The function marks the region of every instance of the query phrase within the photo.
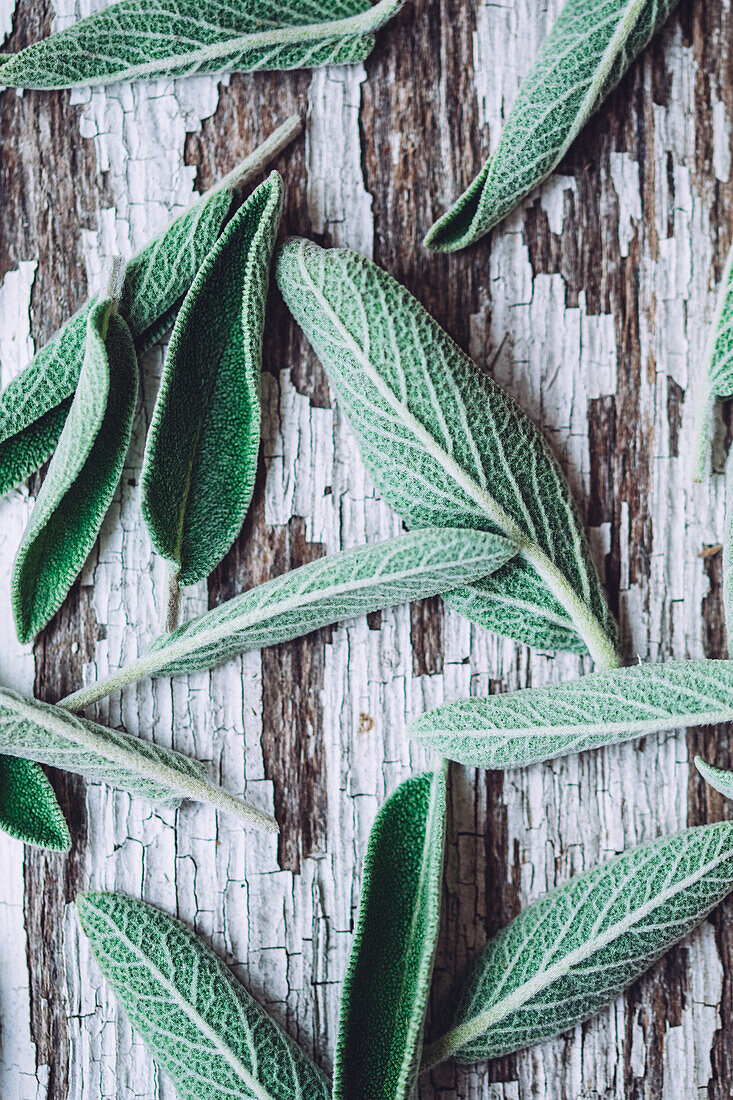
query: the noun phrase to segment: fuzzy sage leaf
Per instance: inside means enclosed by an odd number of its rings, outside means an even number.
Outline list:
[[[725,796],[726,798],[733,799],[733,771],[725,769],[717,768],[709,764],[697,755],[694,760],[695,767],[706,782],[714,789]]]
[[[678,0],[568,0],[519,92],[494,153],[461,197],[430,229],[423,242],[430,250],[446,252],[458,250],[479,239],[501,220],[556,168],[587,122],[674,8]]]
[[[373,49],[375,32],[397,11],[403,0],[381,0],[372,6],[368,0],[290,0],[286,5],[272,0],[241,0],[235,5],[219,0],[159,0],[154,5],[141,0],[122,0],[23,50],[0,65],[0,84],[28,88],[62,88],[213,72],[291,69],[363,61]]]
[[[364,864],[358,920],[341,998],[340,1020],[334,1067],[333,1100],[411,1100],[419,1067],[425,1017],[437,943],[440,914],[446,818],[446,768],[445,764],[438,772],[405,781],[381,807],[371,831]]]
[[[541,436],[513,400],[465,355],[404,287],[364,257],[344,249],[326,250],[300,238],[286,241],[276,258],[276,278],[284,299],[319,356],[361,445],[362,455],[382,495],[411,526],[461,527],[500,531],[520,547],[520,553],[503,571],[449,595],[445,602],[473,620],[497,632],[539,647],[589,652],[603,666],[616,664],[615,629],[563,474]]]
[[[23,537],[14,563],[12,581],[12,603],[19,640],[28,642],[42,629],[60,607],[95,542],[119,481],[129,445],[138,390],[138,366],[131,333],[111,300],[95,304],[89,312],[84,362],[70,411]]]
[[[733,720],[733,660],[689,660],[653,665],[647,664],[588,675],[574,681],[462,701],[442,706],[415,719],[409,726],[410,735],[450,759],[473,766],[497,769],[525,766],[540,761],[672,729],[720,723]]]
[[[101,969],[133,1025],[172,1082],[182,1100],[329,1100],[330,1090],[323,1074],[257,1003],[205,943],[181,923],[148,904],[119,894],[87,893],[76,899],[80,918]]]
[[[177,631],[158,640],[150,652],[117,673],[69,696],[62,704],[75,712],[142,677],[168,675],[208,668],[236,654],[305,635],[321,627],[387,607],[441,593],[501,567],[517,550],[506,540],[490,534],[456,530],[418,531],[387,541],[330,555],[273,579],[230,600],[202,616],[182,625]]]
[[[424,1063],[430,1066],[451,1056],[464,1063],[501,1056],[558,1035],[598,1012],[680,939],[689,933],[733,889],[733,822],[724,822],[692,829],[638,848],[576,878],[526,909],[487,945],[469,978],[450,1031],[425,1050]]]
[[[60,708],[28,699],[0,688],[0,753],[21,757],[69,771],[77,772],[92,780],[101,780],[153,801],[172,802],[188,799],[208,804],[236,818],[243,823],[276,833],[277,827],[272,818],[229,794],[209,780],[201,764],[174,751],[79,718]]]
[[[698,400],[697,433],[693,474],[696,481],[702,481],[707,464],[707,451],[710,444],[710,427],[713,407],[716,399],[725,399],[733,396],[733,246],[729,252],[719,287],[715,313],[708,341],[706,353],[705,378],[700,389]]]
[[[67,851],[72,843],[66,821],[50,782],[37,764],[19,757],[0,755],[0,828],[13,837],[25,843],[58,851]]]
[[[170,326],[181,301],[230,214],[236,192],[255,177],[303,129],[299,117],[293,116],[280,126],[242,164],[180,216],[166,230],[129,261],[122,290],[120,312],[132,332],[138,354],[151,347]],[[52,453],[63,428],[82,366],[89,313],[95,300],[88,301],[37,354],[22,373],[12,380],[0,397],[0,496],[40,467]]]
[[[169,345],[161,385],[148,436],[142,474],[142,511],[155,549],[172,564],[180,584],[190,585],[205,578],[225,555],[242,526],[253,492],[260,438],[260,379],[262,340],[271,256],[282,211],[283,183],[275,171],[238,210],[200,268],[178,314]]]

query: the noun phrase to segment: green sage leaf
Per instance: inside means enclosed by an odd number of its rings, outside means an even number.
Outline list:
[[[706,470],[712,412],[715,400],[733,397],[733,246],[729,253],[719,288],[715,313],[707,345],[705,375],[698,400],[697,435],[695,451],[694,479],[701,482]]]
[[[701,757],[696,756],[694,760],[695,765],[699,773],[707,783],[717,791],[729,799],[733,799],[733,771],[714,767],[706,762]]]
[[[25,698],[11,691],[0,689],[0,753],[24,758],[83,775],[89,779],[106,782],[152,801],[171,802],[188,799],[204,803],[233,816],[243,823],[276,832],[278,827],[272,818],[229,794],[209,780],[201,764],[174,751],[79,718],[60,708]]]
[[[173,1084],[182,1100],[329,1100],[330,1090],[323,1074],[248,993],[204,942],[181,923],[146,903],[119,894],[88,893],[76,898],[80,919],[100,967],[131,1022]]]
[[[212,667],[230,656],[302,636],[327,625],[448,590],[502,566],[517,550],[506,540],[494,535],[458,530],[419,531],[373,545],[360,547],[324,557],[273,579],[234,598],[158,640],[150,652],[117,673],[69,696],[62,704],[75,712],[142,677],[168,675]]]
[[[452,1056],[462,1063],[501,1056],[558,1035],[598,1012],[700,922],[733,889],[733,823],[727,822],[696,828],[646,844],[576,878],[526,909],[488,944],[471,974],[450,1031],[425,1051],[426,1066]]]
[[[131,332],[111,301],[94,304],[89,313],[85,355],[76,393],[58,444],[26,528],[13,566],[12,601],[18,636],[23,643],[33,638],[59,609],[94,544],[120,478],[129,445],[138,390],[138,367]]]
[[[677,4],[677,0],[568,0],[519,92],[496,149],[467,190],[429,230],[424,243],[430,250],[446,252],[458,250],[480,238],[499,222],[557,167],[577,136]]]
[[[446,769],[445,765],[440,771],[405,781],[380,809],[370,835],[364,865],[359,914],[343,989],[334,1069],[333,1100],[411,1100],[420,1063],[424,1024],[439,929],[446,819]]]
[[[148,436],[142,475],[142,510],[155,550],[174,565],[180,584],[189,585],[205,578],[225,555],[241,529],[253,492],[260,439],[260,380],[262,341],[270,263],[282,210],[284,188],[280,176],[274,171],[236,213],[200,268],[178,314],[170,342],[159,393]]]
[[[18,757],[2,755],[0,759],[0,828],[13,837],[25,843],[59,851],[66,851],[70,848],[71,840],[67,824],[52,787],[46,776],[36,763]]]
[[[142,0],[122,0],[23,50],[0,66],[0,84],[28,88],[61,88],[212,72],[291,69],[363,61],[373,48],[375,32],[398,10],[402,0],[381,0],[373,6],[366,0],[292,0],[286,5],[270,0],[243,0],[235,6],[219,0],[160,0],[154,6]]]
[[[170,326],[181,301],[216,240],[230,212],[235,192],[257,175],[303,128],[295,115],[279,127],[241,165],[170,224],[169,228],[129,261],[123,286],[120,311],[133,334],[138,354],[151,347]],[[19,483],[47,461],[61,434],[83,363],[88,318],[95,301],[89,301],[68,321],[0,395],[0,496]]]
[[[667,730],[733,721],[733,660],[690,660],[654,665],[648,664],[588,675],[570,682],[449,703],[419,717],[410,724],[409,734],[449,759],[473,766],[495,769],[518,767]]]
[[[276,259],[276,278],[286,303],[317,352],[360,443],[363,457],[382,495],[411,526],[461,527],[500,531],[520,547],[520,555],[495,575],[447,596],[447,604],[494,631],[543,648],[589,651],[603,665],[615,664],[615,630],[564,476],[538,431],[512,400],[460,350],[408,291],[365,257],[343,249],[325,250],[306,240],[292,239],[284,243]]]

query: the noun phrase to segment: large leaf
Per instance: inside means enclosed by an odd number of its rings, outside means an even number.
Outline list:
[[[450,703],[420,716],[411,723],[408,733],[448,758],[468,765],[499,769],[525,766],[536,762],[671,729],[733,721],[733,660],[693,660],[635,667],[588,675],[575,681]]]
[[[156,551],[172,563],[181,585],[189,585],[205,578],[224,556],[240,530],[250,502],[255,479],[260,435],[260,379],[262,340],[271,256],[282,211],[283,183],[274,171],[237,212],[203,263],[181,307],[172,333],[159,394],[148,435],[142,478],[142,511]]]
[[[57,612],[92,548],[119,481],[129,445],[138,390],[138,365],[131,333],[111,300],[94,304],[89,313],[84,361],[73,402],[52,460],[27,525],[13,566],[12,601],[18,636],[23,643],[31,640]]]
[[[151,346],[170,325],[182,299],[229,216],[235,192],[254,177],[301,131],[301,122],[295,115],[282,125],[234,171],[199,200],[129,262],[122,292],[121,312],[134,337],[138,353]],[[83,362],[88,317],[95,300],[87,302],[38,353],[22,373],[12,380],[0,398],[0,496],[41,466],[54,449],[63,428]]]
[[[148,904],[119,894],[89,893],[77,898],[80,919],[101,969],[133,1025],[165,1072],[169,1075],[181,1100],[329,1100],[330,1090],[322,1073],[256,1002],[204,942],[179,922]]]
[[[519,92],[494,153],[453,207],[430,228],[424,243],[430,250],[448,252],[462,248],[483,236],[554,170],[587,122],[675,6],[678,0],[568,0]]]
[[[278,827],[272,818],[229,794],[208,780],[201,764],[174,751],[79,718],[60,708],[28,699],[0,688],[0,753],[26,758],[83,775],[90,779],[104,781],[153,801],[172,802],[187,799],[209,804],[246,824],[276,832]]]
[[[576,878],[526,909],[488,944],[471,974],[450,1031],[425,1051],[424,1062],[430,1066],[452,1055],[461,1063],[497,1057],[528,1046],[565,1031],[598,1012],[701,921],[733,888],[733,823],[725,822],[697,828],[642,846]]]
[[[380,809],[370,835],[364,865],[359,913],[342,994],[334,1070],[333,1100],[412,1100],[420,1060],[424,1023],[436,949],[441,905],[442,879],[446,819],[446,766],[441,771],[405,781]]]
[[[70,848],[71,840],[67,824],[52,787],[44,773],[36,763],[18,757],[2,755],[0,759],[0,827],[7,833],[22,842],[64,852]]]
[[[148,654],[113,675],[71,695],[61,705],[77,711],[144,676],[168,675],[211,667],[230,656],[305,635],[324,626],[384,608],[441,593],[502,566],[517,551],[509,542],[496,536],[457,530],[420,531],[380,543],[333,554],[277,577],[230,600],[160,639]]]
[[[459,527],[501,531],[520,547],[521,554],[496,575],[448,596],[448,604],[490,629],[543,648],[587,650],[603,665],[615,664],[614,628],[564,476],[542,438],[514,401],[470,360],[406,290],[367,258],[343,249],[325,250],[303,239],[287,240],[276,258],[276,277],[285,301],[319,355],[361,445],[363,457],[382,495],[410,525]]]
[[[373,6],[366,0],[291,0],[286,4],[271,0],[241,0],[236,5],[220,0],[156,0],[121,0],[11,57],[0,68],[0,84],[32,88],[58,88],[208,72],[290,69],[363,61],[374,46],[374,34],[398,9],[403,0],[382,0]]]
[[[694,472],[695,480],[701,481],[707,465],[707,450],[709,446],[710,425],[713,406],[716,399],[723,399],[733,397],[733,246],[729,253],[718,291],[717,303],[706,352],[705,377],[699,391],[698,401],[697,434]]]

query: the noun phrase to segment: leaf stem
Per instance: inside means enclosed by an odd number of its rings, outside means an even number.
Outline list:
[[[221,190],[234,190],[246,187],[249,183],[263,173],[270,163],[302,132],[304,124],[301,118],[297,113],[288,118],[278,127],[234,169],[229,173],[207,193],[206,197]]]
[[[169,571],[167,604],[164,628],[166,633],[171,634],[177,629],[179,622],[180,598],[180,586],[179,582],[180,570],[179,566],[174,563],[170,563]]]

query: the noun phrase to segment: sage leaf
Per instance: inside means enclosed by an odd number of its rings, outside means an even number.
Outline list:
[[[440,914],[446,819],[446,769],[445,764],[438,772],[405,781],[381,807],[371,831],[364,864],[358,920],[343,989],[334,1069],[333,1100],[412,1100],[420,1060],[425,1016],[436,950]]]
[[[672,729],[714,724],[733,720],[733,660],[692,660],[643,665],[588,675],[574,681],[446,704],[417,718],[409,725],[409,734],[445,757],[468,765],[496,769],[526,766],[537,762]]]
[[[116,311],[112,300],[96,303],[89,312],[85,355],[77,390],[55,452],[24,533],[13,567],[12,602],[18,636],[23,643],[29,641],[44,627],[60,607],[95,542],[119,481],[129,445],[138,391],[138,365],[130,330]]]
[[[677,0],[568,0],[523,84],[493,154],[458,201],[430,228],[424,243],[430,250],[445,252],[458,250],[480,238],[499,222],[557,167],[577,136],[677,4]]]
[[[120,312],[132,332],[138,354],[151,347],[170,326],[181,301],[228,218],[237,192],[258,174],[303,129],[299,117],[293,116],[280,126],[229,175],[170,224],[169,228],[129,261],[122,291]],[[93,298],[68,320],[19,375],[11,381],[0,397],[0,496],[39,468],[53,452],[66,419],[82,366],[89,314],[96,302]]]
[[[144,676],[171,675],[209,668],[231,656],[305,635],[322,627],[367,613],[444,592],[502,566],[517,550],[508,541],[495,535],[457,530],[411,532],[391,540],[335,553],[279,576],[232,599],[159,639],[148,654],[108,677],[71,695],[60,704],[76,712]]]
[[[208,804],[246,824],[277,833],[277,825],[271,817],[234,797],[209,781],[201,764],[176,752],[132,736],[86,721],[58,707],[28,699],[8,690],[0,689],[0,753],[21,757],[68,771],[76,772],[92,780],[105,782],[150,800],[168,803],[189,799]]]
[[[324,1075],[245,990],[207,945],[177,920],[146,903],[119,894],[89,893],[77,897],[79,916],[101,970],[133,1025],[175,1087],[180,1100],[329,1100],[330,1091]]]
[[[226,554],[240,530],[250,503],[255,479],[260,436],[260,380],[262,341],[271,256],[282,210],[284,188],[280,176],[274,171],[236,213],[200,268],[178,314],[170,342],[159,394],[149,430],[142,474],[142,511],[156,551],[173,564],[179,584],[189,585],[205,578]]]
[[[288,307],[318,354],[361,446],[362,456],[381,494],[411,526],[461,527],[500,531],[520,547],[520,553],[502,572],[449,595],[445,602],[473,620],[497,632],[542,648],[588,651],[602,666],[616,664],[615,630],[564,476],[540,434],[514,402],[463,353],[405,288],[364,257],[344,249],[325,250],[304,239],[287,240],[276,257],[276,280]]]
[[[66,821],[49,780],[36,763],[18,757],[2,755],[0,759],[0,827],[11,836],[25,843],[59,851],[67,851],[71,845],[71,839]]]
[[[717,768],[707,763],[701,757],[696,756],[694,760],[695,766],[700,774],[707,783],[717,791],[729,799],[733,799],[733,771]]]
[[[697,482],[702,480],[706,470],[712,412],[715,400],[733,397],[733,246],[729,253],[718,291],[716,308],[706,350],[705,376],[698,398],[697,435],[694,453],[694,478]]]
[[[215,72],[295,69],[363,61],[373,49],[375,32],[397,11],[403,0],[381,0],[373,6],[366,0],[290,0],[287,5],[271,0],[245,0],[235,5],[216,0],[193,3],[189,0],[159,0],[154,5],[142,0],[122,0],[23,50],[0,65],[0,84],[26,88],[51,89]]]
[[[678,941],[690,932],[733,889],[733,823],[724,822],[696,828],[644,845],[574,879],[527,908],[486,946],[469,979],[450,1031],[425,1051],[424,1065],[431,1065],[451,1056],[465,1063],[504,1055],[555,1036],[596,1014]]]

